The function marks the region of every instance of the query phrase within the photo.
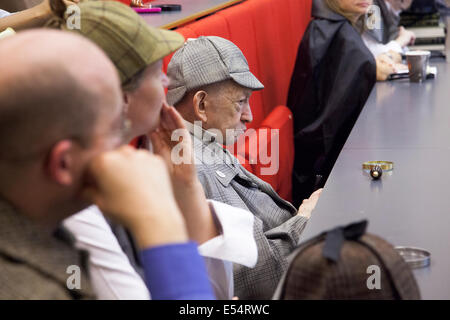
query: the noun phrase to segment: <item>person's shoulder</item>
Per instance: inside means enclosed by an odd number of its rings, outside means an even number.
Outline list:
[[[339,20],[339,21],[332,20],[321,18],[314,18],[310,20],[309,26],[310,28],[320,30],[325,28],[328,30],[331,28],[339,28],[343,25],[347,25],[346,24],[350,25],[350,23],[346,23],[346,21]]]
[[[351,27],[351,24],[344,21],[336,21],[320,18],[316,18],[311,20],[301,42],[306,41],[310,42],[310,46],[316,48],[314,47],[322,48],[326,49],[330,44],[335,37],[336,33],[340,32],[344,28]]]
[[[351,52],[353,49],[357,49],[360,54],[364,54],[359,57],[364,57],[369,60],[375,60],[372,54],[366,44],[363,38],[363,33],[361,33],[354,27],[349,23],[344,25],[343,25],[337,35],[338,39],[335,44],[341,48],[345,46],[347,52]]]
[[[61,283],[51,278],[25,263],[0,255],[0,281],[2,289],[0,291],[0,299],[50,299],[54,300],[59,299],[71,299],[71,296]]]

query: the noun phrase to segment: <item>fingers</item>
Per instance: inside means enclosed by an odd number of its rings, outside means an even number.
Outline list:
[[[123,157],[127,157],[131,156],[134,152],[138,152],[133,147],[126,145],[120,147],[114,151],[108,152],[103,153],[96,157],[89,163],[88,168],[88,173],[95,179],[100,175],[106,170],[106,163],[113,161],[117,158]]]
[[[310,198],[308,199],[304,199],[301,204],[298,210],[300,211],[304,211],[305,208],[307,208],[311,201]]]
[[[174,107],[170,107],[166,104],[164,103],[163,105],[161,117],[162,119],[161,124],[163,129],[168,131],[172,131],[176,129],[185,129],[186,127],[183,119],[179,113],[178,113]]]
[[[170,124],[169,120],[167,116],[167,112],[170,107],[166,104],[168,103],[163,102],[160,114],[160,119],[159,130],[162,131],[167,131],[171,130],[170,128]]]
[[[163,102],[162,110],[166,110],[166,112],[169,108],[170,110],[171,105],[170,107],[165,99]]]
[[[161,134],[159,130],[156,130],[150,134],[150,138],[154,153],[159,154],[162,148],[162,143],[160,135]]]
[[[170,107],[170,108],[168,111],[170,114],[177,128],[184,129],[186,128],[184,120],[177,110],[173,107]]]
[[[87,185],[82,192],[82,196],[90,202],[96,204],[108,217],[130,229],[136,237],[138,243],[142,248],[166,243],[186,241],[187,236],[183,219],[175,201],[169,174],[165,161],[160,157],[143,150],[135,150],[127,145],[116,150],[103,153],[94,159],[90,165],[90,173],[95,183]]]
[[[376,60],[377,68],[377,80],[379,81],[383,81],[387,79],[390,74],[395,73],[395,68],[393,60],[389,58],[386,54],[382,54],[378,56],[377,56]]]
[[[164,134],[160,131],[159,130],[155,131],[150,134],[150,138],[153,148],[153,153],[162,156],[165,160],[168,152],[170,155],[170,148],[165,140],[166,138]]]
[[[303,200],[301,205],[298,210],[298,214],[302,216],[304,216],[308,218],[310,217],[312,212],[315,208],[317,204],[319,198],[323,190],[323,188],[321,188],[313,192],[309,198]]]
[[[174,119],[173,118],[171,111],[170,113],[171,107],[168,106],[163,104],[162,114],[162,118],[164,119],[163,123],[164,125],[164,129],[169,130],[175,130],[177,127]]]
[[[298,215],[305,217],[309,219],[311,215],[311,211],[312,211],[309,207],[308,202],[305,202],[307,203],[301,205],[298,211]]]

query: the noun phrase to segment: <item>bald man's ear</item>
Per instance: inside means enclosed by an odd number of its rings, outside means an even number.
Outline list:
[[[203,122],[207,122],[206,103],[206,99],[208,95],[206,91],[200,90],[195,93],[193,97],[193,102],[194,112],[196,116],[196,118],[202,121]]]
[[[49,153],[46,165],[46,170],[52,180],[58,184],[65,186],[68,186],[74,183],[75,178],[74,175],[74,167],[75,159],[73,159],[75,146],[73,141],[67,140],[63,140],[55,144]]]

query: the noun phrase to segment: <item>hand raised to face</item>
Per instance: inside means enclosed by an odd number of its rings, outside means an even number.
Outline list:
[[[161,119],[159,128],[150,134],[154,152],[162,157],[165,161],[170,173],[172,180],[175,184],[179,184],[188,185],[196,183],[197,179],[194,161],[192,142],[191,136],[184,123],[184,121],[180,114],[176,111],[174,107],[170,107],[164,102],[161,112]]]
[[[169,174],[165,163],[161,158],[143,150],[137,150],[125,145],[117,150],[103,153],[95,158],[89,165],[87,175],[90,182],[84,190],[83,195],[89,201],[96,204],[105,215],[128,228],[134,235],[140,247],[145,248],[168,243],[183,242],[187,240],[187,235],[183,219],[174,197]]]
[[[163,158],[168,168],[172,183],[176,200],[181,210],[186,222],[190,238],[200,243],[202,243],[217,235],[217,232],[202,186],[198,180],[195,168],[193,151],[192,140],[189,132],[185,126],[184,121],[181,116],[175,109],[164,104],[161,113],[161,122],[159,128],[154,132],[150,134],[154,152]]]

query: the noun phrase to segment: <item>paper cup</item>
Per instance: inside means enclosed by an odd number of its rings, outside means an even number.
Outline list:
[[[408,65],[409,71],[409,77],[411,82],[421,82],[426,79],[429,60],[431,54],[430,51],[411,51],[406,53],[406,57]]]

